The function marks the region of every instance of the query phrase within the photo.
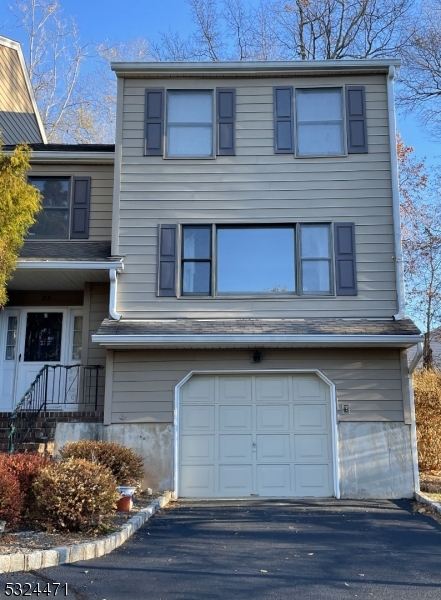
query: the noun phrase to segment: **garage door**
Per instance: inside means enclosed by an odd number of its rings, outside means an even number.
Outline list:
[[[179,496],[197,498],[267,496],[290,497],[328,497],[333,495],[333,470],[329,386],[314,374],[235,376],[194,376],[181,388],[180,405],[180,445]]]

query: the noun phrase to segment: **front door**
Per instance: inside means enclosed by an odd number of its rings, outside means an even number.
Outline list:
[[[65,364],[66,354],[66,309],[60,309],[48,310],[28,309],[22,311],[21,330],[19,340],[19,347],[15,403],[19,402],[31,385],[44,365]]]
[[[81,363],[82,319],[82,310],[78,308],[39,308],[5,309],[2,314],[0,332],[1,353],[0,358],[0,411],[11,411],[20,400],[35,380],[43,365],[75,365]],[[53,410],[58,409],[57,402],[74,404],[77,400],[78,371],[58,369],[54,372],[49,370],[50,376],[48,382],[48,402],[53,404]],[[62,389],[61,395],[58,388]]]

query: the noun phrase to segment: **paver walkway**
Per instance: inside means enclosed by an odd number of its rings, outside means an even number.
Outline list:
[[[309,600],[340,600],[352,598],[387,600],[441,600],[441,526],[426,516],[413,513],[411,501],[350,501],[248,500],[236,501],[179,502],[157,514],[123,546],[111,554],[101,558],[43,570],[44,577],[70,585],[70,591],[77,600],[141,600],[153,598],[157,600]],[[4,582],[35,580],[38,574],[18,573],[0,576],[0,590],[4,595]]]

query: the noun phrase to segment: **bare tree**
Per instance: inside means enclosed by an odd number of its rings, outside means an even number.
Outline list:
[[[431,346],[434,329],[441,324],[441,215],[439,209],[439,187],[441,182],[439,173],[433,172],[428,176],[424,162],[415,158],[413,148],[403,144],[402,140],[397,137],[397,151],[400,170],[401,223],[403,246],[404,269],[408,304],[408,308],[413,317],[422,324],[424,329],[423,366],[431,369],[434,365]]]
[[[436,139],[441,139],[441,0],[429,0],[423,3],[419,17],[411,21],[406,30],[407,43],[403,47],[402,52],[403,66],[401,70],[400,77],[402,84],[398,91],[398,103],[409,112],[415,112],[423,123]]]
[[[87,112],[86,104],[77,93],[77,88],[81,64],[91,50],[89,45],[81,45],[76,24],[62,18],[60,4],[52,0],[15,0],[11,8],[16,21],[16,26],[22,29],[25,35],[24,49],[31,80],[49,142],[73,140],[78,132],[78,125],[83,121],[79,128],[88,128],[84,117]]]

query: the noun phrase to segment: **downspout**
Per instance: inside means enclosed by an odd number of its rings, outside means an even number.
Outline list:
[[[116,312],[117,294],[117,273],[118,273],[117,269],[110,269],[109,273],[110,283],[109,311],[109,314],[112,319],[119,321],[122,317],[122,315]]]
[[[405,295],[404,278],[403,261],[401,241],[399,181],[397,156],[396,141],[396,120],[394,102],[394,89],[395,67],[390,65],[387,80],[387,93],[389,132],[392,194],[394,239],[396,274],[398,312],[394,316],[394,320],[400,320],[406,317],[405,310]]]
[[[415,408],[414,395],[413,380],[412,375],[420,360],[423,354],[423,343],[419,342],[416,348],[416,352],[409,366],[409,385],[410,397],[411,419],[411,441],[413,464],[414,481],[415,491],[419,492],[420,490],[419,472],[418,465],[417,436],[416,429]]]

